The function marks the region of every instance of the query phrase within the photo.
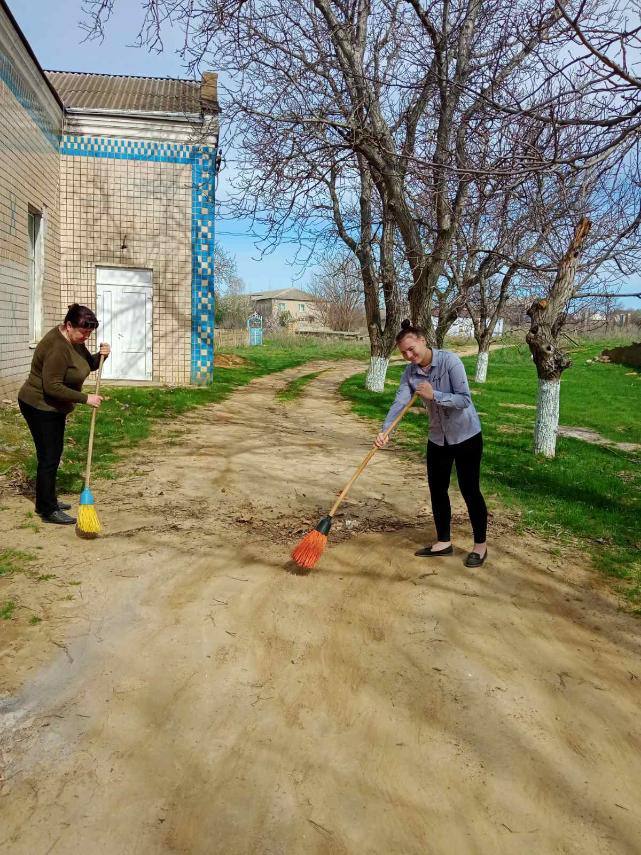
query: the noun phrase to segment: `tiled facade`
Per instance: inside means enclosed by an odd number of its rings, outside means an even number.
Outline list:
[[[151,269],[154,286],[153,361],[154,380],[177,384],[210,382],[213,375],[213,282],[215,149],[210,147],[67,135],[61,141],[62,300],[77,300],[95,307],[95,269],[97,265]]]
[[[30,210],[42,216],[42,252],[40,258],[42,290],[41,328],[46,331],[60,315],[59,156],[57,143],[62,123],[62,109],[38,75],[38,71],[28,55],[15,57],[15,45],[9,37],[7,19],[0,19],[0,397],[5,397],[16,389],[28,372],[32,356],[32,346],[29,320],[30,310],[28,214]]]
[[[63,302],[75,300],[96,308],[96,265],[152,269],[153,286],[153,380],[182,384],[190,382],[191,225],[191,165],[81,156],[63,155],[61,159],[61,271]]]
[[[207,97],[200,115],[194,112],[198,83],[142,79],[140,93],[153,89],[165,94],[185,91],[191,100],[190,113],[168,117],[115,109],[116,118],[70,108],[65,98],[63,108],[50,84],[56,73],[44,74],[4,6],[0,2],[0,395],[13,397],[29,370],[33,347],[29,334],[30,290],[28,267],[28,211],[42,214],[44,224],[42,333],[61,320],[68,303],[77,301],[95,308],[97,301],[96,270],[101,267],[151,270],[153,315],[152,330],[152,380],[176,385],[211,382],[213,371],[213,267],[216,147],[216,122],[212,122]],[[137,84],[135,78],[114,78],[111,97],[124,80],[130,97]],[[206,86],[208,99],[215,90],[215,75],[209,74]],[[110,78],[102,74],[99,86],[110,86]],[[3,53],[3,34],[11,50]],[[102,90],[97,87],[95,97],[102,98]],[[83,122],[92,126],[90,131],[82,129]]]

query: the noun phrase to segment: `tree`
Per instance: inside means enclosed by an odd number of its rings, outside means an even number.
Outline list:
[[[558,337],[565,318],[567,304],[574,291],[578,260],[592,225],[587,218],[582,218],[578,224],[565,254],[561,260],[554,282],[547,298],[535,301],[527,312],[532,322],[526,338],[535,362],[539,379],[539,395],[535,433],[534,451],[548,457],[554,457],[559,413],[560,381],[561,373],[571,365],[571,361],[558,346]]]
[[[339,237],[358,262],[362,284],[366,322],[370,340],[370,365],[365,377],[365,386],[369,391],[383,392],[390,356],[395,346],[395,336],[400,327],[402,301],[398,271],[404,269],[395,257],[397,231],[393,216],[384,193],[377,206],[371,177],[364,158],[360,155],[355,158],[357,165],[357,186],[358,210],[353,212],[354,192],[351,187],[341,190],[338,184],[339,169],[334,165],[325,180],[331,201],[332,217]],[[386,314],[383,321],[382,308]]]
[[[638,229],[641,219],[638,196],[627,187],[612,186],[610,167],[606,164],[600,172],[554,175],[538,182],[537,197],[542,212],[559,205],[545,246],[539,248],[535,264],[530,268],[545,288],[544,296],[534,301],[528,312],[531,322],[526,338],[536,366],[539,384],[534,442],[534,451],[548,457],[554,457],[559,416],[560,379],[563,371],[571,366],[571,361],[558,343],[572,301],[586,298],[602,277],[608,283],[616,276],[625,277],[638,267],[641,250]],[[562,235],[570,229],[572,217],[574,221],[571,238],[562,249]],[[555,277],[551,284],[546,283],[547,273],[555,269]]]
[[[361,0],[347,5],[340,0],[295,0],[285,6],[275,0],[213,0],[197,9],[190,0],[143,0],[146,16],[140,35],[141,43],[156,44],[164,21],[181,21],[186,33],[185,55],[196,64],[211,57],[218,67],[236,77],[227,95],[226,113],[236,125],[235,141],[252,174],[266,138],[285,153],[285,159],[271,160],[270,175],[276,175],[279,161],[286,172],[289,154],[298,150],[300,139],[323,140],[316,153],[321,158],[330,145],[333,155],[327,162],[332,164],[356,157],[364,163],[382,208],[390,213],[401,240],[412,281],[408,295],[412,319],[426,327],[429,341],[434,342],[432,323],[433,304],[466,201],[470,178],[476,172],[495,167],[491,146],[485,162],[478,144],[487,128],[494,128],[489,101],[526,65],[535,48],[554,50],[550,34],[562,18],[553,0],[544,0],[535,11],[526,0],[498,0],[499,6],[468,0],[456,7],[442,0],[423,8],[417,0]],[[89,2],[98,31],[115,0]],[[281,232],[288,207],[280,196],[273,215],[263,207]],[[290,204],[294,207],[301,197],[301,182],[291,185]]]
[[[293,323],[293,318],[291,314],[288,310],[283,310],[278,313],[277,319],[279,327],[285,328],[289,327]]]
[[[157,44],[163,24],[179,21],[186,31],[184,56],[194,65],[210,60],[235,79],[227,91],[226,115],[235,128],[231,139],[240,153],[243,203],[267,228],[267,243],[284,238],[314,247],[327,238],[327,179],[341,178],[341,217],[359,208],[370,193],[372,230],[350,235],[364,259],[368,247],[380,247],[385,223],[390,248],[398,234],[411,280],[408,297],[412,319],[426,326],[429,343],[437,341],[431,321],[435,303],[444,301],[439,336],[461,299],[450,262],[460,238],[475,181],[485,175],[526,180],[525,211],[534,212],[535,229],[527,237],[532,258],[507,252],[502,266],[495,267],[497,236],[489,225],[475,263],[492,287],[516,265],[511,281],[527,278],[548,288],[550,276],[560,265],[568,227],[583,212],[600,228],[594,227],[576,286],[580,291],[590,270],[597,271],[607,256],[619,264],[619,248],[636,225],[622,196],[636,186],[635,147],[638,87],[626,61],[611,64],[617,41],[609,36],[607,18],[617,11],[615,2],[580,3],[576,14],[558,0],[495,0],[464,0],[454,5],[443,0],[424,5],[418,0],[300,0],[209,0],[199,7],[190,0],[142,0],[146,12],[140,43]],[[98,32],[115,0],[87,0]],[[367,291],[367,264],[362,266],[367,313],[378,305],[373,286]],[[614,121],[619,95],[624,99],[627,126]],[[632,39],[619,25],[620,43],[627,47]],[[612,240],[599,226],[610,218]],[[625,209],[626,217],[615,223],[615,211]],[[381,254],[378,269],[387,269]],[[482,269],[484,254],[492,257]]]
[[[362,280],[357,262],[354,256],[343,253],[328,254],[321,260],[318,273],[312,282],[311,291],[318,300],[318,310],[322,323],[333,330],[342,331],[353,331],[363,320]]]
[[[244,328],[247,319],[252,312],[251,301],[245,293],[245,284],[238,272],[235,257],[228,252],[222,244],[216,242],[214,253],[214,274],[215,324],[228,328]]]
[[[475,378],[476,382],[486,382],[490,345],[507,302],[518,290],[521,294],[526,286],[527,268],[544,242],[551,224],[531,205],[526,190],[527,178],[513,176],[506,173],[481,175],[472,182],[465,214],[448,266],[448,275],[455,283],[456,290],[471,319],[478,350]],[[513,159],[519,156],[516,152],[512,152]]]
[[[556,0],[556,6],[564,28],[564,49],[553,52],[542,52],[538,45],[531,60],[539,73],[532,73],[517,97],[497,100],[508,115],[524,114],[541,123],[559,128],[575,127],[583,130],[581,144],[570,153],[560,147],[548,152],[547,167],[566,163],[580,169],[591,168],[614,154],[620,161],[633,152],[637,153],[641,131],[641,79],[636,72],[641,44],[641,31],[638,0],[622,4],[614,0],[564,2]]]

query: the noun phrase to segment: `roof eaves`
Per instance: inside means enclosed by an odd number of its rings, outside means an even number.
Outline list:
[[[201,113],[196,113],[161,111],[145,111],[133,109],[94,108],[80,107],[66,107],[68,115],[97,115],[106,117],[110,116],[119,117],[133,117],[155,119],[166,119],[174,121],[181,121],[196,122],[200,123],[201,119]]]
[[[199,81],[189,78],[179,78],[164,76],[138,75],[124,74],[116,74],[104,72],[97,72],[79,71],[56,69],[44,69],[45,74],[71,74],[81,76],[101,77],[143,80],[159,80],[194,84],[192,85],[199,86]],[[5,0],[0,0],[1,3]]]

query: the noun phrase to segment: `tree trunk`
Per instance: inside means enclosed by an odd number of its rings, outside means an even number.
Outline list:
[[[556,441],[559,419],[560,379],[555,379],[548,380],[540,378],[538,391],[536,419],[534,437],[534,452],[549,458],[555,458]]]
[[[384,391],[384,387],[387,369],[389,364],[389,359],[381,356],[372,355],[370,358],[370,364],[365,381],[365,388],[369,391],[380,393]]]
[[[487,350],[479,349],[476,366],[475,377],[475,381],[479,383],[486,383],[489,358],[489,351]]]
[[[379,246],[380,255],[378,269],[372,247],[373,241],[372,183],[365,161],[359,156],[358,161],[361,180],[361,188],[359,204],[360,220],[360,239],[357,243],[345,229],[334,184],[329,187],[332,195],[335,222],[344,241],[359,261],[363,285],[365,315],[370,341],[370,366],[365,379],[365,387],[370,391],[383,392],[390,355],[395,345],[395,335],[400,325],[400,303],[394,263],[394,245],[396,226],[385,196],[381,196],[382,210],[382,231]],[[380,306],[381,293],[383,297],[386,313],[386,319],[383,327]],[[332,173],[334,183],[337,177]]]
[[[535,452],[551,458],[555,456],[556,437],[558,428],[560,380],[562,372],[571,366],[571,360],[557,345],[560,332],[565,322],[568,302],[572,296],[575,288],[576,269],[579,255],[590,230],[591,222],[584,217],[578,224],[567,251],[560,262],[558,270],[548,298],[535,301],[527,312],[532,321],[526,339],[536,365],[539,382],[539,388],[534,443]]]

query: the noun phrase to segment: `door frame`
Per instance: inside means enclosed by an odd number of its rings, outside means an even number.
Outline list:
[[[145,320],[147,327],[145,364],[145,378],[135,378],[141,382],[149,382],[153,380],[154,367],[153,326],[153,307],[154,301],[153,272],[152,268],[128,266],[105,265],[95,265],[96,274],[95,278],[96,288],[96,305],[98,309],[98,300],[99,286],[109,286],[133,288],[140,287],[150,291],[151,298],[149,304],[146,308],[146,316]],[[129,378],[112,377],[107,379],[120,380],[128,380]]]

